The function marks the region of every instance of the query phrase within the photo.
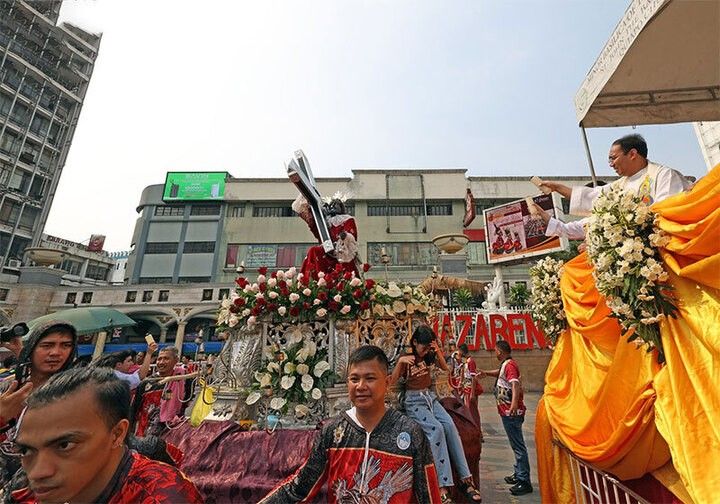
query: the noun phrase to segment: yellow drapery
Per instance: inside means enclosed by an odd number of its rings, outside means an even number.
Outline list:
[[[687,193],[682,193],[653,206],[660,217],[659,226],[673,238],[662,253],[679,300],[678,318],[660,325],[667,363],[664,367],[657,366],[655,353],[649,354],[629,343],[595,287],[585,253],[566,264],[561,284],[569,328],[559,339],[547,371],[543,410],[536,419],[536,443],[547,447],[553,435],[580,457],[622,479],[636,478],[661,467],[670,459],[688,493],[696,503],[711,502],[720,482],[720,458],[711,454],[720,454],[720,393],[717,383],[720,376],[720,178],[719,165]],[[558,471],[557,450],[538,450],[538,468],[544,500],[548,502],[568,502],[573,500],[570,471]]]

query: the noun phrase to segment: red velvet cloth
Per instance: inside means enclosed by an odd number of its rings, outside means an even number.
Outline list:
[[[205,422],[196,429],[185,423],[165,434],[165,440],[177,446],[185,453],[181,469],[195,484],[208,503],[239,503],[257,502],[282,481],[295,472],[309,455],[318,430],[278,430],[271,434],[262,431],[246,432],[233,422]],[[326,500],[323,494],[319,502]]]
[[[320,271],[327,273],[334,271],[337,265],[341,264],[343,271],[354,272],[358,275],[359,273],[355,265],[355,261],[344,263],[339,263],[335,257],[326,253],[320,244],[309,249],[301,267],[301,271],[306,279],[312,278],[317,279]],[[333,226],[329,226],[329,230],[332,242],[337,243],[342,232],[350,234],[357,239],[358,233],[354,218],[350,218],[339,225]]]
[[[282,429],[269,434],[264,431],[244,432],[237,423],[227,422],[204,422],[197,428],[193,428],[186,422],[166,433],[164,439],[184,452],[181,469],[196,486],[208,503],[239,503],[257,502],[280,483],[292,475],[307,459],[319,430],[300,430]],[[473,475],[477,477],[482,445],[480,441],[481,432],[480,426],[467,408],[455,398],[443,398],[441,402],[455,422],[462,440],[468,464]],[[324,493],[318,497],[317,502],[326,502]]]

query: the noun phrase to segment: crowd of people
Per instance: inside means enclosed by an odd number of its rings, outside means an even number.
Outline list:
[[[204,501],[194,484],[178,469],[183,454],[161,438],[183,415],[193,392],[192,379],[205,371],[182,359],[176,347],[148,343],[145,353],[115,352],[88,364],[77,359],[77,332],[70,322],[55,321],[34,327],[23,340],[18,336],[0,344],[4,377],[0,382],[0,497],[7,503],[85,502],[132,503],[199,503]],[[513,473],[504,478],[512,494],[518,496],[532,492],[528,454],[522,431],[526,413],[520,371],[508,342],[499,340],[494,351],[500,366],[495,369],[478,369],[466,346],[453,344],[444,352],[431,328],[422,324],[411,335],[407,354],[400,356],[392,369],[384,350],[370,345],[357,348],[348,359],[347,386],[352,408],[325,422],[305,463],[263,499],[263,503],[311,501],[323,490],[337,502],[449,502],[453,486],[471,503],[483,500],[469,467],[458,430],[432,388],[435,368],[447,372],[452,392],[479,422],[477,397],[483,390],[481,379],[495,377],[493,388],[497,409],[515,459]],[[620,177],[615,183],[652,203],[688,188],[688,180],[676,171],[647,161],[647,146],[640,135],[630,135],[613,142],[608,160]],[[542,185],[570,199],[571,213],[588,213],[603,187],[572,187],[545,181]],[[547,226],[546,233],[584,238],[584,220],[566,225],[537,208]],[[401,389],[400,411],[386,405],[389,387],[396,385]]]

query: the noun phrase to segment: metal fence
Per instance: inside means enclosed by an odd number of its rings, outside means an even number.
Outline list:
[[[624,504],[651,504],[624,485],[617,479],[579,458],[559,441],[553,440],[554,444],[560,447],[568,457],[572,477],[576,503]]]

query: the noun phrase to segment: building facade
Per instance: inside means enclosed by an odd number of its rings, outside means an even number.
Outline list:
[[[54,268],[63,271],[61,285],[108,285],[111,281],[111,277],[115,270],[115,260],[108,252],[88,250],[89,246],[43,233],[39,246],[43,248],[57,250],[62,253],[62,262]],[[29,265],[30,261],[26,258],[25,262]]]
[[[300,266],[308,248],[316,241],[305,223],[292,211],[291,204],[299,192],[286,178],[268,179],[241,179],[227,176],[223,198],[218,201],[163,201],[164,185],[151,185],[142,192],[127,270],[128,284],[232,283],[240,263],[251,273],[259,267],[282,268]],[[436,236],[449,233],[463,233],[466,189],[470,189],[475,197],[477,217],[465,232],[470,241],[465,250],[468,279],[488,281],[494,277],[494,266],[487,264],[482,213],[484,209],[537,194],[537,190],[526,178],[508,177],[466,177],[466,169],[437,169],[433,170],[354,170],[351,178],[320,178],[316,181],[320,194],[349,193],[348,209],[356,221],[361,258],[373,266],[370,275],[380,279],[386,275],[380,252],[385,249],[390,259],[387,270],[389,280],[418,282],[426,278],[439,263],[437,249],[431,241]],[[510,283],[527,280],[527,265],[517,264],[504,267],[504,278]],[[587,183],[583,177],[554,177],[571,185]]]
[[[61,1],[28,2],[19,0],[0,0],[0,273],[17,274],[26,247],[38,246],[68,153],[98,53],[100,36],[89,33],[67,23],[57,24]]]
[[[712,168],[720,163],[720,122],[711,122],[707,121],[703,122],[694,123],[694,127],[708,171]]]

